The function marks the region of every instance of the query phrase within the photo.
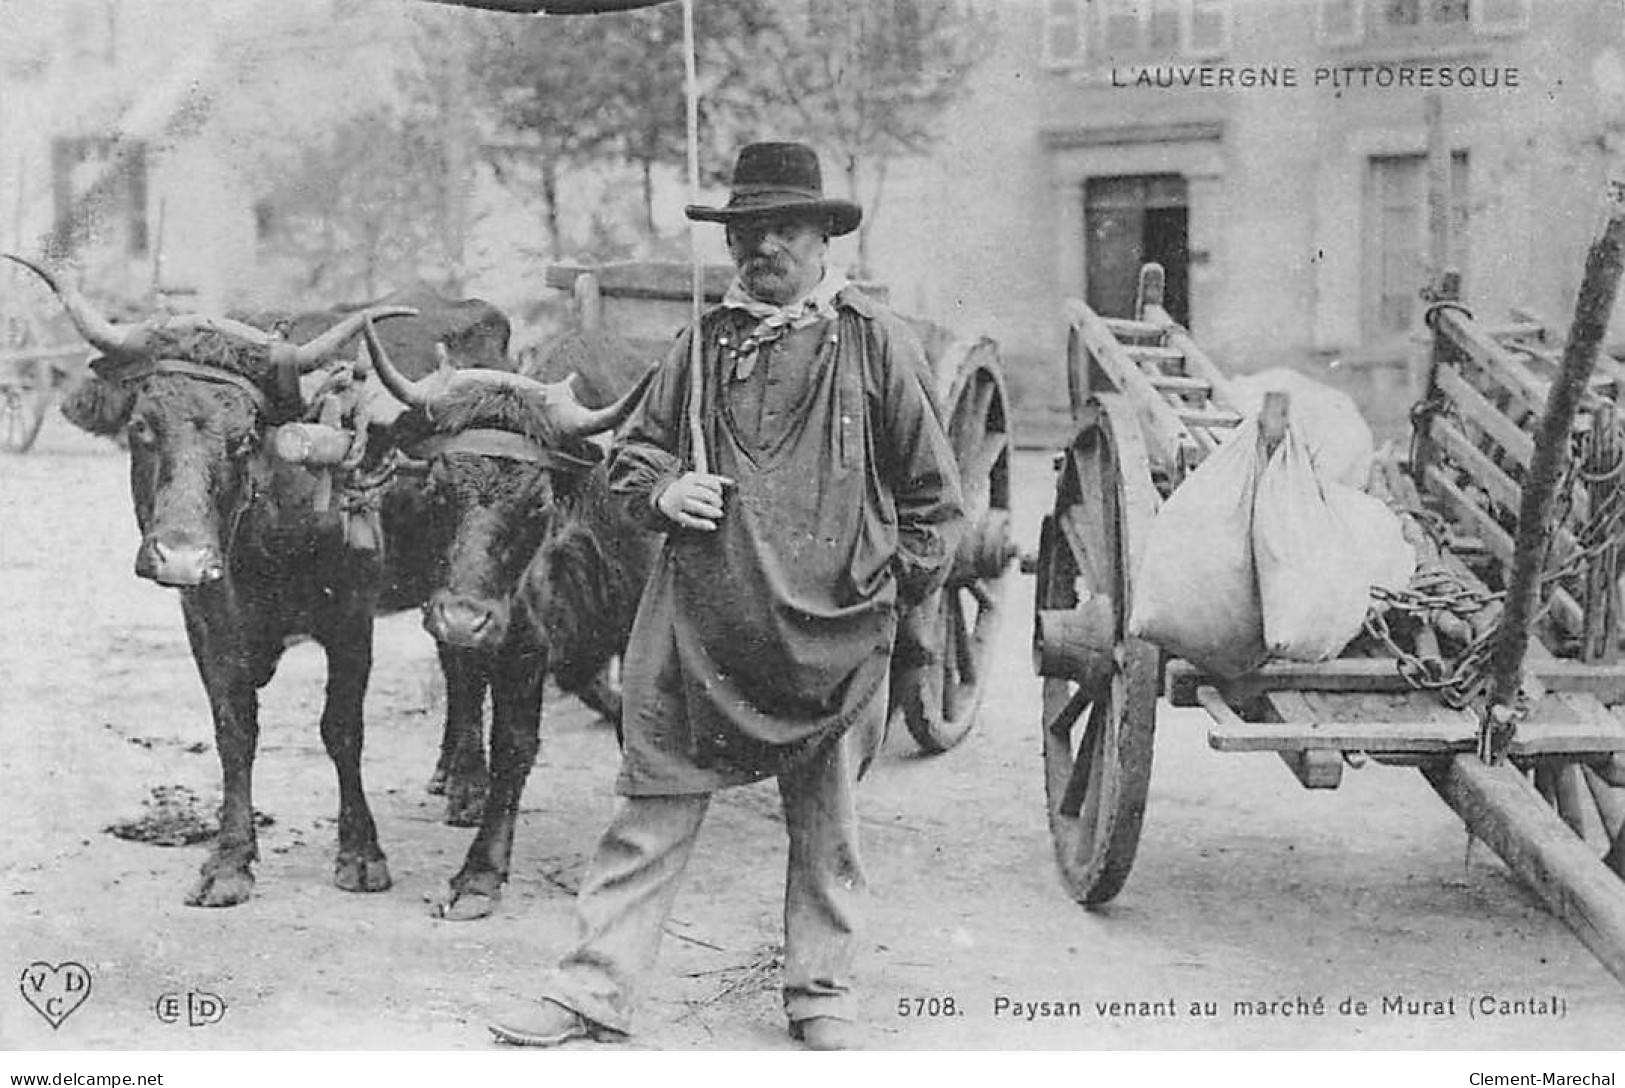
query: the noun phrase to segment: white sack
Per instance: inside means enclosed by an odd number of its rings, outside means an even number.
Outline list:
[[[1259,592],[1253,556],[1252,529],[1254,498],[1259,473],[1256,420],[1240,423],[1233,437],[1206,457],[1162,505],[1150,524],[1142,560],[1134,579],[1134,599],[1127,633],[1155,643],[1169,653],[1189,660],[1204,672],[1228,678],[1253,670],[1266,657]]]
[[[1231,379],[1230,389],[1243,416],[1257,417],[1266,392],[1287,392],[1290,400],[1289,423],[1296,430],[1321,478],[1364,490],[1368,483],[1375,450],[1373,435],[1350,396],[1291,369],[1279,368]]]
[[[1258,477],[1251,536],[1261,601],[1264,642],[1272,656],[1314,663],[1336,657],[1361,630],[1373,585],[1399,590],[1407,586],[1415,567],[1414,549],[1404,538],[1400,520],[1382,501],[1344,484],[1329,481],[1312,465],[1308,444],[1291,428]]]

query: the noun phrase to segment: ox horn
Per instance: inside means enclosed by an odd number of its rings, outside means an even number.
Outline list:
[[[19,264],[38,275],[57,296],[75,327],[87,342],[107,355],[126,357],[140,355],[144,350],[150,330],[145,324],[117,325],[106,318],[73,286],[60,280],[40,266],[11,253],[4,253],[0,256]]]
[[[615,429],[633,412],[658,368],[652,366],[628,393],[608,406],[591,410],[580,403],[573,390],[573,375],[557,383],[545,383],[525,375],[481,368],[458,370],[451,365],[442,345],[440,366],[434,374],[417,381],[406,378],[391,362],[369,321],[362,328],[379,380],[394,397],[409,407],[419,409],[432,418],[439,402],[454,388],[463,384],[510,389],[536,402],[562,437],[584,437]]]
[[[597,409],[590,409],[581,404],[573,390],[573,373],[560,382],[544,385],[548,392],[549,414],[564,436],[585,437],[615,429],[633,413],[659,368],[651,365],[630,391],[611,404]]]
[[[297,346],[277,344],[272,347],[273,357],[276,361],[292,360],[301,374],[308,373],[321,367],[333,358],[348,341],[365,328],[370,330],[372,321],[404,316],[414,316],[419,312],[411,307],[381,306],[356,312],[348,316],[328,330],[305,344]]]
[[[442,371],[420,381],[410,380],[395,367],[378,338],[372,321],[363,313],[362,332],[375,371],[380,381],[392,396],[408,407],[417,409],[432,415],[431,405],[435,397],[448,384],[446,372],[450,369],[448,361],[442,356]]]

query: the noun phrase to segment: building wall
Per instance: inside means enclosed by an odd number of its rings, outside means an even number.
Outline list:
[[[981,321],[1003,344],[1016,389],[1040,406],[1063,399],[1061,301],[1084,293],[1083,185],[1090,177],[1169,172],[1185,176],[1189,201],[1191,324],[1198,338],[1223,365],[1238,372],[1287,363],[1340,383],[1367,381],[1357,370],[1395,362],[1394,344],[1371,344],[1361,318],[1371,231],[1366,189],[1371,156],[1424,154],[1428,145],[1421,88],[1314,86],[1317,66],[1424,63],[1518,68],[1520,88],[1442,91],[1444,129],[1452,149],[1469,156],[1467,299],[1480,313],[1499,317],[1518,304],[1565,324],[1600,207],[1605,162],[1595,67],[1618,59],[1621,4],[1530,0],[1526,28],[1506,34],[1467,33],[1411,44],[1373,40],[1337,47],[1321,37],[1315,0],[1230,0],[1230,46],[1218,55],[1141,63],[1294,67],[1300,86],[1225,90],[1134,87],[1135,68],[1108,58],[1066,72],[1045,67],[1040,46],[1045,5],[1037,0],[1005,0],[992,6],[1000,21],[999,43],[930,159],[907,164],[886,200],[873,243],[879,277],[904,286],[898,299],[951,326]]]
[[[116,136],[119,146],[141,145],[145,151],[144,206],[149,246],[135,254],[125,242],[126,195],[121,191],[87,205],[90,232],[71,255],[91,294],[147,306],[158,293],[179,307],[221,310],[244,304],[272,305],[276,270],[261,262],[254,213],[266,179],[256,176],[256,139],[296,139],[347,112],[394,91],[391,34],[399,39],[402,15],[383,6],[320,0],[282,0],[270,6],[253,0],[88,0],[0,0],[0,241],[9,251],[37,255],[45,251],[58,212],[53,194],[52,144],[64,138]],[[78,181],[87,185],[95,171],[81,170]]]

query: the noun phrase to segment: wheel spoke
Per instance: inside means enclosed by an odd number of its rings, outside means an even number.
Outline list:
[[[966,452],[960,467],[961,477],[968,481],[974,481],[977,487],[986,487],[995,464],[1008,448],[1008,435],[1003,432],[990,431],[984,433],[976,444]]]
[[[1118,757],[1114,741],[1115,734],[1114,703],[1096,703],[1106,708],[1099,712],[1101,725],[1088,731],[1085,739],[1090,744],[1089,773],[1079,813],[1079,842],[1089,844],[1087,853],[1081,854],[1084,860],[1093,859],[1104,832],[1109,826],[1116,800],[1114,768]]]
[[[1045,724],[1046,735],[1061,739],[1068,738],[1073,727],[1084,710],[1092,701],[1092,694],[1080,685],[1051,721]]]
[[[1106,700],[1098,700],[1091,705],[1089,717],[1075,754],[1072,770],[1059,806],[1062,816],[1079,818],[1086,797],[1098,779],[1100,759],[1100,744],[1104,719],[1109,716],[1109,706]],[[1083,838],[1093,837],[1084,833]]]
[[[959,593],[955,590],[948,590],[944,596],[944,607],[949,611],[947,660],[952,662],[960,683],[973,686],[978,680],[977,670],[975,637],[967,623]]]

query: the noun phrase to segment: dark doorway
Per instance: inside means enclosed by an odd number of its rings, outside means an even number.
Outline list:
[[[1084,191],[1086,244],[1086,302],[1100,314],[1116,317],[1132,316],[1140,266],[1152,261],[1162,264],[1166,272],[1165,307],[1176,321],[1189,326],[1189,255],[1186,179],[1179,175],[1140,175],[1123,177],[1087,179]]]

